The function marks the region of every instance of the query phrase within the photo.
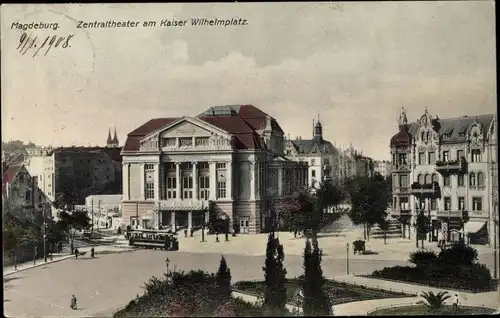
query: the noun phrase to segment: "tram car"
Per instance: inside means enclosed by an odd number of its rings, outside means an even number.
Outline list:
[[[175,233],[174,235],[171,231],[153,230],[141,229],[143,230],[133,230],[128,232],[129,242],[129,246],[151,249],[174,250],[178,250],[178,240]]]

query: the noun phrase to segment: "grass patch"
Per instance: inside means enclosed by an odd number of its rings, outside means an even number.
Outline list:
[[[452,306],[448,305],[439,310],[433,312],[429,311],[428,307],[424,305],[417,305],[413,306],[405,306],[381,309],[370,313],[368,316],[396,316],[405,315],[409,316],[418,315],[479,315],[483,314],[487,315],[491,315],[496,310],[481,307],[477,307],[461,306],[458,312],[454,311]]]
[[[377,289],[356,285],[339,282],[332,280],[327,280],[325,286],[327,288],[331,301],[332,305],[366,300],[390,298],[398,298],[415,297],[418,295],[412,294],[408,294],[400,292],[394,292]],[[234,284],[234,290],[254,296],[263,296],[265,288],[265,284],[264,281],[241,281]],[[300,287],[300,280],[296,278],[294,279],[288,279],[285,285],[287,292],[288,303],[294,305],[298,305],[297,300],[297,294]]]

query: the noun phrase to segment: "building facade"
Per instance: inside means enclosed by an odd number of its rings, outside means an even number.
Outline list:
[[[430,230],[427,239],[436,241],[440,232],[444,233],[445,239],[455,241],[461,238],[469,238],[471,242],[482,243],[492,242],[493,236],[494,197],[497,191],[494,179],[494,168],[497,163],[497,124],[495,115],[466,116],[446,119],[432,118],[427,110],[415,123],[408,123],[406,113],[403,108],[399,120],[399,132],[391,138],[393,201],[393,215],[401,220],[404,233],[409,236],[414,235],[416,216],[419,211],[423,211],[430,219]]]
[[[385,160],[377,160],[375,161],[374,162],[374,172],[377,173],[378,173],[384,177],[391,177],[391,161]]]
[[[168,226],[176,230],[180,226],[195,228],[212,217],[228,218],[231,229],[243,233],[258,233],[270,228],[281,199],[300,187],[307,187],[307,165],[287,159],[284,155],[284,141],[283,132],[276,120],[253,105],[214,106],[196,117],[164,118],[152,119],[129,134],[123,150],[123,224],[135,227],[155,228]]]
[[[318,117],[316,124],[313,123],[313,139],[302,139],[301,137],[294,140],[285,140],[285,152],[288,159],[301,162],[306,162],[308,165],[308,178],[309,182],[308,186],[318,188],[323,181],[329,181],[338,182],[339,180],[335,164],[338,162],[339,152],[331,143],[323,138],[323,127]]]
[[[23,219],[31,219],[32,213],[45,213],[46,216],[50,218],[52,216],[50,206],[50,201],[38,187],[37,177],[32,177],[27,170],[24,165],[12,165],[8,166],[4,161],[2,164],[3,168],[2,185],[2,200],[4,204],[9,204],[9,211],[16,214],[16,217]]]
[[[25,164],[30,173],[38,178],[38,186],[52,201],[56,200],[57,196],[62,193],[71,194],[74,198],[75,204],[83,204],[87,196],[91,194],[121,194],[122,190],[121,152],[121,148],[117,147],[61,147],[34,153],[27,157]]]

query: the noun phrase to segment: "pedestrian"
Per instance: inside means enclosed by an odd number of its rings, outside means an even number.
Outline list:
[[[459,298],[458,294],[456,294],[454,295],[453,304],[453,310],[456,312],[458,312],[459,308]]]
[[[95,251],[94,247],[92,247],[90,253],[91,251],[91,257],[94,258],[94,255]]]
[[[229,233],[227,231],[225,234],[225,241],[229,241],[229,235],[228,237]]]
[[[187,239],[188,232],[187,229],[184,229],[184,234]]]
[[[77,300],[75,296],[73,294],[72,296],[70,306],[73,310],[76,310],[77,308]]]
[[[75,254],[76,259],[78,259],[79,253],[78,248],[75,248],[74,252]]]

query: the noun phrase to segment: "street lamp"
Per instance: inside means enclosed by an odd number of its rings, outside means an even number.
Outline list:
[[[170,261],[168,257],[165,259],[165,262],[167,270],[167,275],[169,272],[169,267]]]
[[[349,274],[349,247],[350,247],[349,243],[346,243],[346,270],[348,276]]]
[[[47,262],[46,243],[46,239],[47,235],[46,234],[47,230],[46,225],[46,213],[47,205],[45,202],[42,206],[43,214],[43,226],[44,230],[43,239],[44,259],[44,262]]]

